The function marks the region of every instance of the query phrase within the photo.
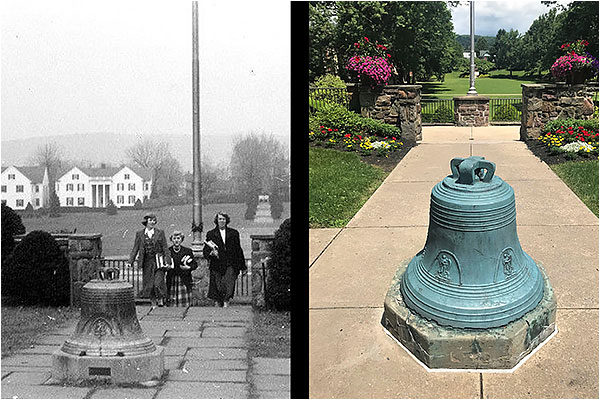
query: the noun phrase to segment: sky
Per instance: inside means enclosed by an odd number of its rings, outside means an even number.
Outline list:
[[[504,29],[508,31],[512,28],[523,34],[527,31],[535,19],[541,15],[548,12],[551,8],[545,6],[538,0],[502,1],[495,1],[479,0],[475,2],[474,10],[475,20],[475,35],[496,36],[499,29]],[[455,33],[460,34],[470,34],[470,7],[468,1],[461,1],[458,7],[450,7],[451,10]],[[559,1],[560,4],[566,4],[568,1]]]
[[[1,140],[90,132],[113,132],[127,134],[192,134],[192,5],[191,1],[34,1],[3,0],[0,7]],[[231,135],[255,131],[274,134],[289,139],[290,125],[290,4],[283,1],[225,1],[203,0],[199,2],[200,97],[200,134]]]

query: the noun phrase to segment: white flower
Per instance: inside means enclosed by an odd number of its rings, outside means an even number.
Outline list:
[[[584,142],[572,142],[567,144],[560,147],[563,151],[570,152],[588,151],[594,150],[594,146]]]
[[[383,141],[377,141],[372,143],[372,147],[375,149],[377,149],[381,148],[386,149],[390,147],[390,146],[387,142]]]

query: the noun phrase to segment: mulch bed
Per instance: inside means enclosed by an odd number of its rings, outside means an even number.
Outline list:
[[[536,139],[525,140],[526,145],[532,153],[547,164],[551,165],[563,163],[569,161],[578,160],[576,161],[598,160],[597,156],[590,153],[577,154],[573,153],[568,154],[563,152],[557,153],[551,153],[547,145]]]
[[[390,173],[404,157],[409,152],[411,148],[417,145],[416,142],[408,140],[402,139],[403,144],[401,148],[388,154],[388,157],[383,156],[379,156],[375,153],[368,155],[362,155],[360,152],[353,151],[360,156],[362,161],[368,164],[383,169],[386,173]],[[320,143],[314,142],[310,142],[310,146],[315,147],[322,147],[329,148],[341,151],[347,151],[344,145],[339,143],[332,146],[324,146]]]

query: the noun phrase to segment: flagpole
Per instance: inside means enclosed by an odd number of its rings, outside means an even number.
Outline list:
[[[193,27],[192,31],[193,41],[192,79],[193,83],[193,181],[192,185],[193,197],[192,238],[192,248],[196,253],[202,251],[202,233],[203,229],[202,222],[201,180],[201,152],[200,129],[199,106],[199,68],[198,45],[198,1],[192,1],[192,17]]]

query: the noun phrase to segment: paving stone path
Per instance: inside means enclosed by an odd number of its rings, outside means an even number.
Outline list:
[[[76,398],[80,399],[97,398],[145,398],[149,399],[176,398],[290,398],[290,359],[256,358],[249,357],[245,334],[252,321],[252,308],[248,306],[234,306],[227,308],[206,307],[174,308],[151,308],[147,306],[137,306],[137,312],[141,327],[146,335],[165,348],[165,368],[167,372],[161,384],[153,388],[108,386],[84,387],[61,386],[51,381],[52,355],[74,331],[77,320],[42,337],[34,347],[22,350],[1,360],[1,398]]]

